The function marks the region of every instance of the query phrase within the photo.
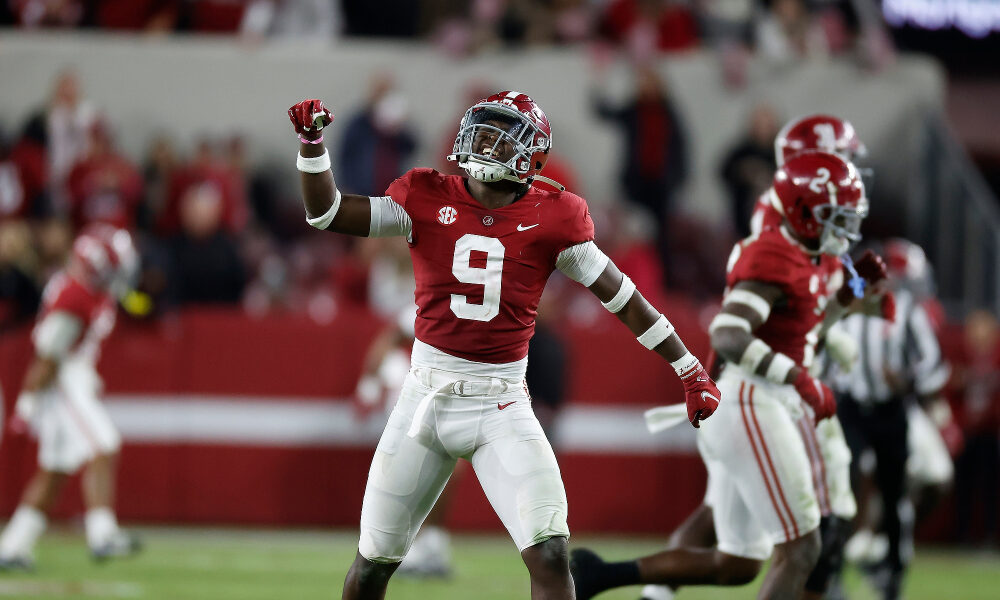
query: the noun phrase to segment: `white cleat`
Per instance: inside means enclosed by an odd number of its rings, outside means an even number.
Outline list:
[[[664,585],[647,585],[642,588],[640,600],[672,600],[676,597],[672,589]]]

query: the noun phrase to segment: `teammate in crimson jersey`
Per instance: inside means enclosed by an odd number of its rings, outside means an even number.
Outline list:
[[[468,180],[426,169],[414,169],[392,184],[384,197],[344,196],[336,189],[321,131],[333,118],[319,100],[305,100],[288,111],[301,143],[298,161],[308,223],[318,228],[361,236],[406,236],[414,264],[418,313],[410,374],[375,452],[363,503],[359,552],[345,580],[343,598],[380,598],[459,458],[470,460],[491,503],[514,540],[530,573],[532,598],[574,598],[567,557],[567,502],[556,459],[533,412],[524,379],[528,343],[545,281],[556,268],[589,288],[646,346],[669,360],[684,383],[689,420],[696,427],[714,412],[721,396],[699,361],[688,352],[666,318],[656,311],[593,242],[593,225],[584,199],[564,191],[546,192],[532,186],[546,162],[552,139],[549,122],[539,106],[522,92],[504,91],[477,102],[464,114],[451,156],[469,175]]]
[[[821,514],[822,553],[806,584],[806,598],[821,598],[839,571],[842,562],[844,545],[857,508],[850,482],[850,454],[840,422],[836,416],[814,423],[812,416],[803,414],[797,422],[812,469],[814,487]],[[865,153],[865,148],[851,123],[833,116],[818,114],[790,120],[775,138],[775,159],[779,167],[801,153],[819,151],[834,154],[848,162]],[[668,548],[698,547],[709,548],[714,546],[716,538],[712,510],[716,488],[709,480],[704,501],[670,536]],[[774,206],[778,199],[770,187],[760,198],[754,209],[750,225],[752,239],[758,238],[763,230],[778,231],[784,221],[783,212]],[[727,559],[716,563],[715,575],[708,574],[698,565],[704,580],[714,577],[717,582],[739,584],[753,579],[762,567],[761,561]],[[849,336],[837,335],[841,330],[824,326],[827,336],[818,336],[828,352],[844,370],[850,370],[857,355],[857,348]],[[652,584],[643,587],[642,600],[671,600],[674,592],[666,586]],[[788,326],[777,322],[767,328],[761,335],[773,338]],[[891,311],[891,293],[884,297],[886,311]],[[786,331],[794,337],[795,331]]]
[[[663,552],[632,561],[607,563],[585,548],[573,552],[578,598],[587,599],[608,588],[639,583],[670,585],[740,585],[753,579],[773,550],[772,567],[760,590],[760,598],[800,598],[820,551],[820,507],[810,462],[814,450],[806,447],[798,420],[807,415],[811,421],[831,417],[836,409],[831,391],[809,374],[817,342],[827,320],[836,320],[853,300],[853,290],[845,285],[840,257],[857,238],[860,222],[868,209],[863,186],[853,166],[832,154],[811,152],[791,159],[776,173],[770,194],[783,219],[779,227],[768,227],[736,245],[730,258],[723,308],[710,327],[713,347],[726,362],[718,384],[724,396],[734,400],[721,405],[714,418],[699,430],[698,447],[709,472],[708,509],[702,507],[677,535],[684,541]],[[884,265],[871,253],[858,262],[858,269],[869,285],[884,278]]]
[[[37,435],[39,444],[39,469],[23,493],[21,503],[0,538],[0,569],[32,569],[32,547],[46,527],[46,513],[54,506],[67,479],[84,465],[83,494],[87,511],[85,519],[87,543],[95,560],[131,554],[139,549],[136,539],[119,529],[113,508],[115,469],[121,438],[100,401],[101,380],[95,369],[102,342],[115,326],[116,297],[124,291],[138,261],[129,232],[102,224],[87,227],[76,240],[68,267],[51,278],[44,291],[42,311],[32,335],[36,356],[30,366],[10,426],[20,433],[29,429]]]

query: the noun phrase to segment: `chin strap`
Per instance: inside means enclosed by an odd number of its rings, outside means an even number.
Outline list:
[[[531,179],[541,181],[551,185],[560,191],[565,191],[566,187],[554,180],[550,178],[544,176],[538,175],[534,175]]]
[[[553,186],[560,191],[565,191],[566,187],[557,181],[553,179],[540,175],[535,175],[530,178],[523,180],[511,174],[509,167],[507,173],[500,179],[519,183],[526,183],[530,184],[533,180],[541,181]],[[446,156],[446,160],[453,162],[458,162],[460,167],[464,167],[458,154],[450,154]]]
[[[850,275],[850,278],[847,283],[856,298],[863,298],[866,285],[866,281],[859,275],[854,265],[851,257],[845,252],[841,257],[842,263]]]

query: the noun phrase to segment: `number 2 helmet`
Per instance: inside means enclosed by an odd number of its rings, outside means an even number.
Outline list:
[[[516,91],[501,91],[477,102],[467,110],[461,120],[458,133],[449,160],[457,161],[458,165],[469,173],[470,177],[486,182],[505,180],[528,183],[537,176],[547,162],[552,136],[550,124],[542,109],[526,94]]]
[[[860,229],[861,222],[868,212],[868,202],[860,175],[854,165],[833,154],[822,152],[804,152],[788,160],[775,174],[771,194],[771,204],[783,217],[789,228],[811,248],[820,253],[838,256],[844,254],[851,244],[861,240]]]
[[[787,123],[775,137],[775,157],[777,165],[781,166],[792,157],[806,151],[818,151],[834,154],[847,161],[853,162],[855,158],[866,154],[866,150],[859,138],[853,125],[848,121],[831,115],[816,114],[793,120]]]

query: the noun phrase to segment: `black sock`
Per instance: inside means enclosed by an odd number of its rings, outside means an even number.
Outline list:
[[[608,589],[639,584],[640,582],[639,570],[637,560],[612,563],[604,563],[597,571],[594,578],[595,582],[602,589]]]
[[[578,600],[588,600],[594,596],[608,589],[635,584],[639,584],[639,571],[637,561],[632,561],[613,563],[605,563],[595,552],[581,547],[571,552],[570,568],[574,579],[574,584]]]

